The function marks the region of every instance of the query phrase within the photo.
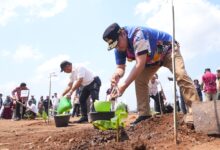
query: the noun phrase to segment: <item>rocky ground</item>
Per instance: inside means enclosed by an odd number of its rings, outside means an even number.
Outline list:
[[[178,117],[178,130],[177,145],[174,141],[173,124],[173,114],[166,114],[162,116],[158,116],[143,122],[134,127],[130,127],[129,123],[135,119],[136,115],[131,113],[126,121],[127,127],[120,132],[120,142],[116,142],[116,131],[111,130],[105,131],[100,131],[96,129],[90,124],[76,124],[70,123],[68,127],[57,128],[52,118],[48,124],[44,122],[45,121],[40,119],[34,120],[24,120],[18,121],[4,120],[0,120],[0,150],[9,150],[14,149],[18,150],[29,149],[50,150],[53,149],[60,150],[79,149],[83,150],[88,149],[98,149],[102,150],[104,149],[109,150],[113,149],[122,150],[144,150],[150,149],[154,150],[158,149],[163,150],[205,150],[209,149],[214,150],[220,150],[220,140],[219,136],[208,136],[200,133],[196,133],[194,130],[187,127],[182,120],[183,115],[179,114]],[[72,121],[78,118],[71,118]]]

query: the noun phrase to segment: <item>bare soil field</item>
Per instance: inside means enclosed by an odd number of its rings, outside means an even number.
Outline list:
[[[42,119],[14,121],[8,120],[0,120],[0,150],[25,150],[29,149],[44,150],[78,150],[76,149],[84,150],[88,149],[95,150],[104,150],[102,149],[111,150],[111,149],[122,150],[170,150],[220,150],[220,140],[219,136],[209,136],[200,133],[196,133],[193,129],[189,129],[183,122],[182,119],[183,115],[178,114],[178,144],[174,144],[173,131],[173,114],[167,114],[144,121],[132,128],[128,124],[136,118],[136,114],[130,114],[126,122],[127,126],[121,133],[121,138],[120,142],[116,142],[116,131],[111,130],[105,131],[101,131],[94,128],[93,125],[88,123],[84,124],[79,124],[69,123],[68,127],[63,127],[57,128],[52,118],[48,125]],[[78,119],[79,118],[71,118],[71,121]]]

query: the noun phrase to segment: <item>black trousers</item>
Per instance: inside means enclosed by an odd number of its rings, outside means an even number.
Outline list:
[[[72,115],[72,117],[76,116],[74,115],[79,116],[80,112],[80,104],[74,104]]]
[[[155,95],[150,95],[150,98],[154,99],[154,108],[156,112],[160,112],[161,114],[161,109],[164,114],[165,110],[165,109],[162,95],[160,94],[162,93],[158,93],[154,96]]]
[[[101,79],[100,81],[99,77],[95,77],[93,81],[88,85],[82,88],[81,93],[79,97],[80,104],[81,108],[81,112],[82,116],[87,116],[87,100],[90,95],[91,97],[91,98],[93,102],[93,104],[95,100],[99,100],[99,94],[101,83]]]
[[[180,91],[180,101],[181,103],[180,107],[181,105],[181,110],[183,113],[184,114],[188,113],[187,112],[186,106],[182,93]],[[178,109],[178,105],[177,103],[177,107]]]
[[[24,107],[19,103],[17,101],[16,105],[15,110],[16,108],[16,117],[20,119],[23,118],[26,111],[26,107]],[[22,107],[22,111],[21,113],[21,109]]]

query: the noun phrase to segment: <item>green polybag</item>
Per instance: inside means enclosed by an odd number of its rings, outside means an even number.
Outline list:
[[[57,112],[58,114],[62,114],[62,113],[70,111],[70,110],[72,107],[70,99],[66,98],[67,97],[62,97],[60,100],[59,104],[58,105]]]
[[[115,113],[115,117],[114,117],[110,120],[97,120],[93,122],[93,125],[97,128],[101,130],[107,130],[112,129],[114,130],[119,128],[120,127],[125,127],[124,121],[128,116],[128,114],[127,105],[121,102],[122,103],[119,103],[116,109]]]

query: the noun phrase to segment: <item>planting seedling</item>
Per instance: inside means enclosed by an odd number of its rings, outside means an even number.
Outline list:
[[[44,111],[43,110],[42,117],[45,122],[46,123],[48,116],[46,112]]]
[[[94,127],[95,127],[101,130],[116,130],[116,141],[119,142],[120,140],[120,135],[119,137],[120,129],[123,129],[125,126],[124,121],[125,117],[126,119],[128,115],[127,105],[123,103],[120,103],[117,107],[115,113],[115,117],[114,117],[110,120],[97,120],[93,122]]]

